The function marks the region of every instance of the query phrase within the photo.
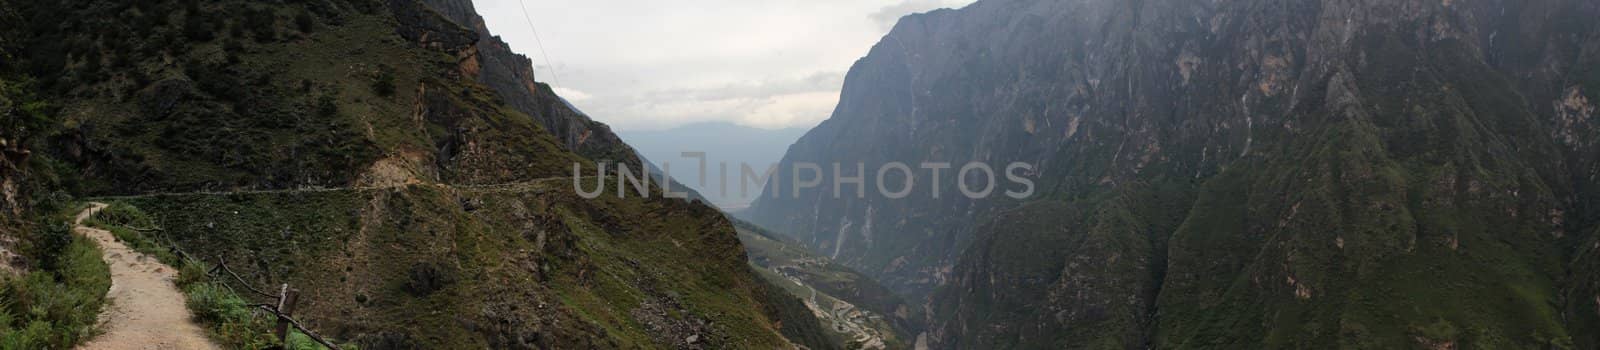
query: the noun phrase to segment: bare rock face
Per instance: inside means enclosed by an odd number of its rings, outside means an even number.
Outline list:
[[[463,63],[463,70],[479,82],[490,87],[508,104],[539,121],[543,127],[563,142],[563,146],[589,158],[629,164],[633,168],[639,168],[640,163],[635,152],[610,130],[609,126],[593,120],[555,94],[549,85],[535,81],[532,60],[512,51],[508,44],[490,32],[470,1],[462,0],[426,0],[417,2],[475,35],[471,58]]]
[[[21,101],[12,101],[11,91],[0,90],[0,120],[5,121],[0,123],[0,277],[10,277],[26,267],[23,257],[16,253],[19,239],[16,228],[20,223],[15,221],[23,212],[23,196],[21,184],[22,170],[31,152],[25,149],[23,139],[15,121],[23,119]],[[0,29],[0,59],[9,62],[13,61],[11,54],[17,44],[14,40],[17,29]],[[8,0],[0,0],[0,20],[10,23],[20,20]],[[7,84],[6,77],[0,77],[0,84]],[[0,62],[0,68],[4,68],[8,63]]]
[[[32,153],[18,145],[21,141],[5,139],[7,135],[0,135],[0,211],[7,213],[12,217],[16,217],[20,215],[22,205],[20,189],[18,181],[22,174],[22,167]]]
[[[1073,348],[1403,347],[1448,344],[1464,347],[1593,347],[1598,321],[1576,316],[1592,309],[1593,275],[1574,263],[1600,220],[1594,103],[1600,60],[1600,28],[1587,19],[1600,14],[1600,5],[1587,1],[1404,0],[1390,1],[1068,1],[984,0],[964,8],[906,17],[850,71],[837,112],[790,149],[780,175],[796,162],[867,164],[938,162],[1033,163],[1040,193],[1029,200],[961,198],[949,173],[936,184],[946,196],[933,198],[926,182],[908,199],[833,197],[831,181],[796,198],[763,196],[748,214],[755,222],[788,234],[926,304],[930,345],[945,348]],[[1541,315],[1518,314],[1523,307],[1543,310]]]

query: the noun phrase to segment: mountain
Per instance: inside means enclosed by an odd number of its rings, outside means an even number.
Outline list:
[[[450,20],[475,32],[478,40],[475,65],[468,63],[467,70],[476,70],[478,82],[495,90],[505,103],[528,114],[538,121],[566,147],[584,156],[596,159],[628,160],[634,158],[632,151],[608,126],[593,120],[553,92],[549,86],[534,81],[533,65],[530,59],[511,50],[509,45],[489,31],[485,23],[469,1],[449,0],[423,0],[423,4]]]
[[[15,252],[19,275],[0,275],[0,342],[22,348],[69,348],[92,331],[107,284],[74,277],[96,269],[67,258],[99,256],[64,229],[57,212],[75,209],[87,196],[148,220],[117,236],[186,271],[179,278],[192,280],[198,260],[238,273],[235,280],[209,274],[227,288],[188,290],[192,309],[228,294],[236,308],[271,302],[245,288],[287,285],[301,292],[295,319],[324,336],[365,349],[460,348],[835,348],[803,303],[751,270],[734,226],[716,209],[694,201],[635,196],[586,199],[573,191],[573,167],[592,173],[600,163],[643,168],[634,151],[604,125],[573,109],[533,76],[531,63],[488,32],[468,0],[348,0],[275,2],[178,0],[122,2],[74,0],[45,2],[0,2],[7,25],[0,29],[0,107],[4,117],[0,163],[7,215],[0,222],[0,252]],[[211,322],[217,341],[240,347],[278,347],[232,340],[266,338],[270,326],[242,308],[242,324]]]
[[[658,169],[664,162],[671,165],[673,178],[707,197],[714,204],[726,210],[738,210],[747,207],[761,191],[765,183],[747,182],[748,190],[741,195],[741,165],[748,165],[754,171],[763,172],[780,161],[788,146],[804,134],[805,129],[793,128],[772,130],[755,128],[720,122],[708,122],[687,125],[665,130],[621,132],[622,138],[638,149],[644,158],[654,161]],[[700,184],[699,160],[682,156],[683,152],[704,152],[707,164],[705,185]],[[723,182],[720,163],[728,163],[726,183]]]
[[[800,162],[856,164],[944,162],[1029,163],[1038,192],[1023,201],[1000,196],[976,201],[960,196],[950,173],[904,198],[833,196],[831,179],[794,197],[783,179],[768,187],[782,196],[758,199],[746,216],[873,277],[928,310],[922,344],[938,348],[1593,348],[1600,345],[1600,294],[1596,269],[1600,163],[1594,118],[1600,82],[1600,30],[1592,20],[1600,9],[1593,1],[1247,0],[1214,2],[982,0],[965,8],[907,16],[850,70],[837,112],[789,149],[781,175]]]

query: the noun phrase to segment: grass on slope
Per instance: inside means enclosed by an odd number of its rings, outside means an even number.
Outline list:
[[[400,344],[418,344],[441,348],[507,347],[516,344],[563,347],[643,348],[680,347],[692,343],[745,348],[773,348],[787,344],[768,312],[763,287],[746,267],[732,228],[717,224],[712,208],[664,199],[580,200],[562,183],[515,190],[478,190],[419,185],[399,189],[232,195],[183,195],[128,199],[128,203],[149,213],[158,229],[152,239],[172,242],[200,259],[226,258],[230,266],[260,285],[287,283],[303,291],[301,312],[307,324],[327,336],[354,340],[365,348],[386,348]]]
[[[155,37],[110,42],[122,34],[89,35],[80,29],[43,25],[34,41],[62,41],[66,47],[40,47],[41,52],[103,50],[105,58],[70,57],[60,73],[45,78],[63,90],[64,129],[84,142],[81,157],[100,165],[85,174],[78,191],[94,194],[210,190],[238,188],[343,187],[356,182],[380,158],[405,159],[414,177],[436,177],[452,183],[491,183],[561,174],[578,158],[565,151],[532,118],[502,104],[493,92],[462,75],[457,58],[443,50],[420,47],[396,34],[397,20],[382,6],[366,1],[272,5],[243,1],[202,2],[169,0],[129,5],[34,4],[32,12],[58,10],[83,16],[100,28],[149,26]],[[181,33],[184,25],[197,20],[218,31],[214,36],[192,36]],[[303,14],[316,13],[311,26],[299,26],[298,19]],[[163,17],[151,11],[171,11]]]
[[[396,39],[370,41],[356,45],[326,38],[395,38],[380,17],[353,11],[361,7],[333,2],[272,6],[242,1],[208,2],[167,0],[116,4],[84,1],[26,3],[23,12],[35,17],[69,18],[61,22],[37,21],[30,23],[29,63],[63,108],[62,129],[83,140],[83,157],[107,164],[88,174],[80,190],[93,193],[248,186],[326,185],[343,183],[381,154],[372,138],[365,137],[360,113],[373,113],[400,118],[409,110],[407,101],[376,98],[370,86],[380,65],[397,67],[399,79],[414,78],[423,60]],[[290,49],[313,53],[335,50],[375,50],[373,55],[348,55],[352,60],[339,65],[320,58],[281,57],[274,52]],[[307,79],[286,61],[342,68],[341,72]],[[300,26],[294,19],[311,16],[314,25]],[[388,106],[380,112],[362,108],[369,105]],[[364,9],[377,14],[378,6]]]
[[[69,226],[74,213],[71,209],[57,211],[34,227],[25,241],[32,244],[23,250],[34,261],[39,262],[38,268],[23,275],[0,277],[0,349],[16,349],[69,348],[95,335],[96,319],[105,302],[104,297],[111,284],[109,269],[101,259],[101,251],[91,240],[72,233]]]

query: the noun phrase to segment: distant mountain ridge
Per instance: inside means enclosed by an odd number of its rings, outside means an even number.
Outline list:
[[[715,204],[727,210],[742,210],[761,193],[765,183],[749,183],[748,196],[740,196],[740,165],[746,165],[761,172],[778,163],[791,144],[804,134],[805,129],[791,128],[773,130],[747,127],[725,122],[706,122],[685,125],[665,130],[639,131],[624,131],[619,134],[659,168],[664,163],[670,164],[672,175],[678,182],[692,187]],[[707,183],[703,186],[699,184],[699,160],[682,157],[683,152],[705,152],[707,160]],[[723,192],[719,164],[728,163],[727,192]]]

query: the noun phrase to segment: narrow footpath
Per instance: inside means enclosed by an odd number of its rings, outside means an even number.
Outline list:
[[[92,203],[91,207],[78,214],[74,222],[74,231],[95,241],[103,252],[102,258],[110,268],[112,284],[107,294],[107,305],[98,317],[99,328],[103,333],[77,348],[82,349],[134,350],[219,349],[206,335],[206,331],[195,322],[185,303],[185,296],[175,286],[176,270],[161,263],[155,258],[135,251],[115,239],[111,232],[84,226],[82,222],[107,206],[101,203]]]

